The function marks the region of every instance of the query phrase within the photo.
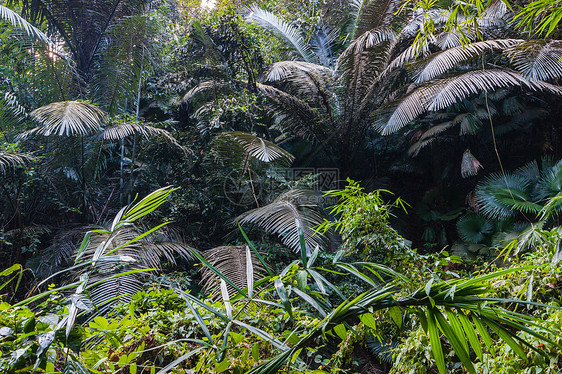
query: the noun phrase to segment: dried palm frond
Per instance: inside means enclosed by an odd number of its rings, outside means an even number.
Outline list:
[[[409,148],[408,153],[411,157],[417,156],[422,149],[433,142],[437,137],[440,134],[452,127],[455,124],[451,121],[447,121],[449,122],[442,123],[438,125],[433,126],[424,132],[414,144]]]
[[[526,79],[533,80],[550,80],[557,79],[562,77],[562,41],[556,40],[546,40],[532,40],[519,43],[506,50],[505,54],[509,57],[511,62],[515,67]]]
[[[52,103],[34,110],[31,115],[35,120],[41,123],[41,125],[21,135],[24,136],[36,134],[47,136],[54,135],[65,136],[88,135],[102,130],[101,126],[107,119],[106,113],[94,105],[86,102],[76,101],[64,101]]]
[[[479,170],[483,168],[482,164],[473,156],[471,152],[467,149],[463,154],[461,164],[461,174],[463,178],[468,178],[469,176],[473,176],[477,175]]]
[[[272,234],[277,234],[285,245],[297,253],[301,250],[299,233],[302,229],[306,248],[308,254],[312,253],[316,245],[323,249],[325,242],[325,237],[320,234],[314,234],[314,227],[324,222],[322,214],[314,200],[314,196],[307,191],[295,189],[284,193],[280,195],[270,204],[247,212],[237,217],[235,221],[242,224],[249,223],[257,226]]]
[[[231,280],[238,288],[243,289],[248,285],[248,274],[255,275],[255,279],[260,279],[267,274],[265,269],[255,254],[250,250],[248,246],[221,246],[206,251],[202,254],[209,263],[216,269]],[[213,298],[217,298],[221,294],[220,287],[220,278],[207,266],[202,268],[202,283],[205,291],[211,293]],[[228,292],[231,297],[237,293],[232,286],[228,286]],[[248,253],[251,258],[249,262],[247,258]],[[251,269],[247,269],[250,265]]]

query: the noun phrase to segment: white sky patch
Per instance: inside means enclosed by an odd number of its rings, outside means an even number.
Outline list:
[[[201,0],[201,7],[207,9],[214,9],[216,6],[217,0]]]

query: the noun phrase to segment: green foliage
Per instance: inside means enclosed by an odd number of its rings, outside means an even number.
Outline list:
[[[393,203],[387,203],[382,197],[383,193],[392,194],[387,190],[379,190],[369,193],[365,193],[359,183],[348,178],[348,185],[344,190],[326,192],[325,196],[338,198],[338,204],[331,208],[330,214],[335,216],[337,220],[331,221],[326,220],[317,227],[317,231],[325,232],[332,228],[342,235],[343,243],[342,247],[350,254],[358,255],[362,258],[367,260],[388,261],[402,255],[409,250],[407,242],[390,226],[389,219],[392,215],[392,209],[399,207],[405,211],[406,203],[398,197]]]

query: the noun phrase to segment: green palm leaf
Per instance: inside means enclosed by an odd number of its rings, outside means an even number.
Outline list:
[[[414,65],[414,69],[419,70],[417,73],[416,83],[420,83],[430,81],[440,76],[451,69],[458,67],[461,63],[473,58],[481,56],[484,52],[501,51],[522,42],[522,40],[516,39],[502,39],[500,40],[490,40],[482,41],[450,48],[434,54]]]
[[[271,31],[279,37],[286,41],[289,46],[298,53],[300,58],[307,62],[313,63],[318,62],[318,59],[304,38],[296,28],[271,12],[262,9],[255,5],[253,5],[247,8],[248,17],[246,18],[250,21],[254,21],[264,28]]]
[[[8,22],[14,26],[23,29],[28,35],[36,38],[41,40],[45,42],[50,42],[50,40],[44,33],[34,26],[28,22],[18,14],[12,10],[0,4],[0,19]]]
[[[562,87],[540,81],[529,81],[517,72],[495,69],[490,70],[472,71],[449,78],[436,80],[418,88],[396,103],[378,111],[377,127],[381,134],[386,135],[396,132],[425,112],[441,110],[454,104],[461,100],[482,92],[490,92],[500,88],[519,87],[534,91],[541,91],[557,95],[562,95]]]

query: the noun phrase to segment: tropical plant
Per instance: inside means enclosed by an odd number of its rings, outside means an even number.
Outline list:
[[[540,168],[536,161],[531,162],[519,168],[512,173],[500,174],[493,174],[483,180],[477,185],[475,197],[479,207],[478,212],[487,217],[494,219],[503,219],[520,214],[531,220],[535,219],[547,201],[559,195],[562,191],[562,161],[554,161],[545,157]]]
[[[96,314],[107,312],[116,301],[124,297],[128,298],[143,288],[139,277],[160,268],[159,256],[164,256],[171,262],[176,261],[172,254],[177,253],[187,255],[191,252],[183,245],[175,243],[158,243],[147,241],[148,236],[167,224],[161,224],[143,233],[131,234],[134,223],[151,213],[164,203],[173,189],[166,187],[154,192],[137,202],[121,209],[114,219],[109,229],[95,229],[88,232],[76,252],[74,265],[57,273],[38,284],[35,290],[41,291],[43,284],[61,274],[75,273],[76,278],[68,284],[31,295],[18,303],[11,305],[2,303],[2,337],[8,336],[16,347],[8,360],[1,360],[2,369],[7,372],[13,372],[24,367],[33,370],[51,368],[56,364],[51,357],[53,352],[51,348],[63,346],[79,349],[83,331],[75,331],[75,336],[71,338],[77,319],[90,312]],[[65,295],[62,301],[65,306],[57,311],[57,302],[48,317],[42,319],[35,316],[26,306],[30,305],[46,298],[73,289],[74,293]],[[17,278],[21,281],[22,265],[15,265],[4,271],[0,272],[0,276],[11,276],[7,283]],[[25,317],[30,322],[25,329],[26,333],[35,332],[24,337],[20,336],[21,326],[12,325],[3,316],[8,315],[18,321]],[[64,366],[68,369],[68,365],[83,368],[73,353],[67,352]],[[74,347],[77,336],[80,341],[78,347]],[[32,366],[23,366],[27,361]],[[2,343],[2,351],[6,347]],[[7,285],[3,284],[0,289]]]
[[[315,139],[323,147],[329,145],[341,153],[341,166],[350,167],[358,152],[362,151],[365,139],[373,127],[385,136],[400,130],[424,114],[439,112],[465,99],[471,99],[483,91],[489,93],[502,88],[520,88],[559,95],[562,91],[558,86],[543,81],[558,78],[557,47],[540,48],[545,42],[540,40],[526,41],[519,39],[487,39],[494,36],[490,21],[484,16],[479,22],[482,40],[464,46],[458,33],[442,31],[432,38],[411,45],[428,12],[415,17],[397,33],[383,26],[396,21],[391,12],[377,12],[378,18],[368,18],[369,12],[363,12],[361,7],[357,14],[358,25],[369,21],[372,27],[356,37],[341,54],[335,71],[307,61],[306,54],[300,57],[307,62],[285,61],[272,64],[265,83],[276,88],[260,88],[271,104],[272,110],[284,120],[276,128]],[[424,139],[444,131],[461,121],[457,119],[447,124],[430,126]],[[500,51],[509,57],[509,64],[496,67]],[[487,17],[501,18],[506,12],[506,8],[499,7]],[[286,40],[297,37],[287,26]],[[262,13],[271,25],[275,16],[269,13]],[[250,17],[255,18],[261,16],[254,11]],[[475,129],[465,130],[460,133],[473,133]],[[533,63],[538,59],[544,60],[544,64]],[[393,2],[384,5],[392,10]],[[528,53],[531,48],[537,49],[535,53]],[[292,42],[293,47],[305,42],[300,43]],[[284,29],[277,27],[277,34]],[[261,25],[267,22],[260,18]]]
[[[304,240],[307,255],[310,255],[315,247],[325,248],[327,238],[321,234],[315,234],[314,228],[323,222],[322,214],[316,201],[316,197],[308,191],[297,189],[293,189],[279,195],[274,201],[267,205],[246,212],[236,218],[236,222],[243,224],[253,224],[263,229],[267,232],[278,235],[283,243],[285,245],[297,253],[301,247],[301,240]]]
[[[45,42],[49,42],[49,38],[40,30],[28,22],[17,13],[3,5],[0,5],[0,19],[8,22],[15,27],[23,29],[28,35],[36,38],[41,40]]]
[[[326,196],[338,198],[338,204],[332,207],[329,213],[337,218],[333,221],[325,220],[316,228],[317,232],[326,232],[332,228],[342,235],[342,248],[349,254],[359,255],[362,259],[370,261],[374,259],[381,263],[388,261],[398,260],[402,256],[409,251],[406,241],[390,226],[389,219],[393,214],[391,209],[399,207],[405,211],[407,204],[400,198],[390,203],[386,203],[381,195],[391,193],[385,190],[378,190],[368,193],[364,192],[359,183],[348,178],[348,186],[343,190],[325,192]]]

